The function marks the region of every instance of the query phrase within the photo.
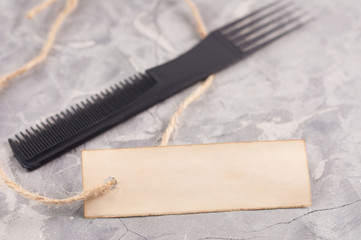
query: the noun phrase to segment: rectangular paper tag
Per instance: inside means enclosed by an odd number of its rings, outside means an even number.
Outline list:
[[[83,190],[89,189],[103,183],[106,178],[113,177],[118,181],[117,187],[100,198],[84,201],[84,214],[86,218],[139,216],[154,215],[211,212],[238,210],[304,207],[311,205],[311,198],[308,167],[304,140],[290,140],[288,141],[272,141],[193,145],[135,148],[103,150],[88,150],[82,151],[83,182]]]

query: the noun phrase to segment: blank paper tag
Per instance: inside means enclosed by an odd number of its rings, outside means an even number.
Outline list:
[[[305,150],[305,144],[303,140],[291,140],[289,141],[276,141],[254,142],[174,146],[99,150],[87,150],[82,152],[83,180],[83,190],[89,189],[103,183],[106,178],[113,177],[118,181],[117,187],[100,198],[84,201],[85,218],[138,216],[191,213],[260,209],[304,207],[311,205],[311,199],[308,166]]]

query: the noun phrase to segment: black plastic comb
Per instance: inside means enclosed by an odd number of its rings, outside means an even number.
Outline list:
[[[211,74],[215,73],[233,64],[269,44],[277,39],[302,26],[310,20],[304,19],[304,15],[298,7],[288,1],[278,1],[270,3],[246,16],[210,33],[204,40],[187,52],[174,60],[148,70],[143,74],[138,74],[121,83],[116,84],[103,92],[96,94],[88,99],[50,118],[38,125],[16,135],[14,139],[8,139],[15,156],[24,168],[31,170],[40,166],[98,134],[112,127],[191,85],[204,79]]]

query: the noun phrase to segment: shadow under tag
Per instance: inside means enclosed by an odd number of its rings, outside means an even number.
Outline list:
[[[285,141],[271,141],[230,143],[134,148],[102,150],[82,150],[83,186],[84,190],[97,186],[109,177],[113,177],[119,182],[113,190],[101,197],[84,202],[84,217],[89,218],[138,216],[213,212],[239,210],[285,208],[306,207],[311,205],[311,198],[309,174],[304,140],[289,140]]]

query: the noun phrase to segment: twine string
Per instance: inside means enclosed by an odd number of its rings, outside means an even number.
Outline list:
[[[31,10],[28,11],[27,15],[26,15],[28,19],[32,19],[38,14],[46,9],[52,5],[57,1],[59,0],[47,0],[31,9]]]
[[[113,178],[106,182],[98,186],[88,190],[85,190],[79,194],[71,197],[62,199],[50,198],[28,191],[10,179],[0,167],[0,177],[7,186],[24,197],[45,204],[67,204],[79,201],[82,201],[99,197],[103,195],[109,191],[117,184],[117,180]],[[17,70],[0,79],[0,88],[12,79],[30,70],[45,60],[55,41],[57,32],[68,15],[76,9],[79,0],[67,0],[65,7],[62,12],[60,12],[50,29],[48,35],[48,39],[39,55],[34,58]],[[170,119],[161,141],[161,146],[167,145],[172,134],[178,125],[178,121],[180,116],[190,104],[197,100],[209,87],[212,83],[215,75],[211,75],[192,93],[181,103],[177,110]],[[197,30],[202,38],[206,37],[208,33],[207,32],[197,7],[192,0],[185,0],[191,9],[197,25]],[[30,10],[27,15],[28,18],[32,18],[56,2],[58,0],[47,0]]]
[[[0,90],[11,80],[27,72],[35,67],[44,61],[47,57],[54,44],[57,34],[64,21],[68,16],[70,14],[75,10],[78,4],[78,0],[67,0],[64,8],[57,16],[55,20],[51,26],[48,34],[46,42],[43,47],[39,54],[32,59],[16,70],[0,78]],[[48,0],[34,8],[30,10],[27,14],[28,18],[32,18],[42,11],[46,8],[50,6],[58,0]]]
[[[195,91],[190,94],[179,106],[177,110],[170,119],[166,129],[162,135],[161,142],[160,146],[164,146],[167,145],[172,134],[177,128],[179,124],[179,119],[182,114],[187,107],[192,103],[198,99],[211,85],[213,83],[214,75],[210,75],[202,84],[195,89]],[[208,31],[206,29],[201,16],[198,9],[193,0],[185,0],[185,1],[191,9],[193,15],[196,22],[197,30],[202,39],[208,35]]]

